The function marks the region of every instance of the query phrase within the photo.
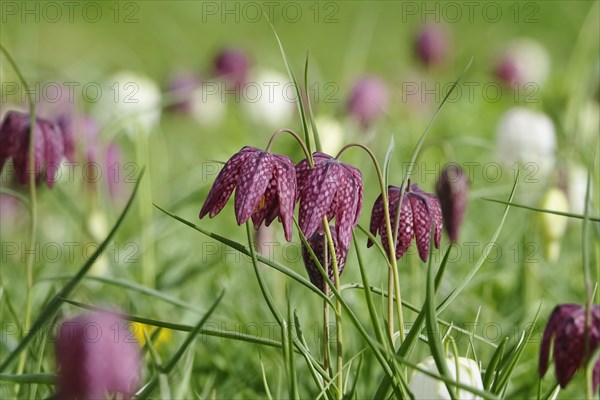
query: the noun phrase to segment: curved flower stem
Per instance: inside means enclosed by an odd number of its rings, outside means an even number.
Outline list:
[[[290,129],[286,128],[281,128],[274,132],[269,141],[265,150],[265,151],[269,151],[275,138],[281,133],[284,132],[291,134],[295,138],[302,148],[305,155],[308,160],[310,168],[314,167],[312,156],[303,140],[297,133]]]
[[[28,204],[30,219],[30,250],[26,256],[26,293],[25,316],[24,328],[22,332],[28,332],[31,321],[32,295],[33,279],[33,270],[34,254],[33,250],[35,247],[37,227],[37,207],[36,188],[35,165],[35,129],[36,119],[35,104],[33,100],[32,94],[26,81],[16,63],[4,46],[0,45],[0,49],[5,56],[20,80],[26,92],[29,108],[30,117],[29,122],[29,129],[28,160],[29,172],[28,179],[30,200]],[[24,351],[20,356],[16,374],[18,375],[22,373],[24,369],[26,358],[26,354]],[[18,384],[15,390],[18,392]]]
[[[338,399],[343,399],[343,347],[342,324],[342,310],[341,303],[338,297],[336,295],[336,305],[335,309],[336,321],[337,367],[337,372]],[[337,291],[340,292],[339,268],[337,262],[335,247],[332,237],[328,222],[326,217],[323,217],[323,223],[325,232],[327,239],[329,251],[331,255],[332,265],[334,276],[334,284]],[[324,265],[328,265],[326,261]]]
[[[354,143],[344,146],[337,155],[335,159],[339,159],[343,152],[352,147],[358,147],[366,151],[371,158],[375,167],[380,185],[382,197],[388,242],[389,254],[388,261],[388,267],[390,268],[388,280],[388,325],[390,336],[393,341],[394,333],[394,323],[393,304],[394,298],[396,302],[397,313],[400,342],[404,341],[404,331],[401,292],[400,288],[397,263],[395,255],[396,251],[395,240],[396,235],[392,235],[392,229],[389,212],[389,202],[387,190],[381,168],[372,150],[361,144]],[[396,294],[394,297],[394,290]]]

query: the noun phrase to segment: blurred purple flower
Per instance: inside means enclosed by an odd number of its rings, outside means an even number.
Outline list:
[[[356,81],[352,89],[347,105],[347,109],[350,115],[359,122],[362,128],[367,128],[377,118],[385,112],[387,108],[389,94],[386,85],[378,77],[372,76],[363,76]]]
[[[189,113],[193,110],[192,99],[192,94],[201,84],[201,80],[195,73],[187,71],[181,71],[173,74],[169,80],[167,89],[170,95],[174,97],[173,103],[168,108],[173,111],[184,113]]]
[[[28,155],[30,119],[29,114],[9,110],[5,115],[0,128],[0,173],[6,161],[11,157],[18,177],[21,184],[27,184],[30,168]],[[34,129],[34,172],[38,185],[44,172],[47,185],[51,188],[54,186],[56,174],[58,170],[62,159],[65,154],[65,138],[61,130],[54,122],[40,118],[36,118],[36,125]]]
[[[229,159],[217,177],[201,209],[199,217],[203,218],[207,213],[212,218],[222,210],[233,191],[236,187],[235,202],[235,211],[238,225],[245,223],[251,216],[255,229],[258,229],[264,220],[267,227],[277,216],[283,224],[286,240],[291,242],[293,215],[296,196],[296,175],[294,165],[289,157],[264,151],[253,147],[246,146]]]
[[[539,373],[542,378],[547,371],[549,362],[550,345],[553,340],[554,345],[553,355],[557,380],[562,388],[566,387],[578,368],[585,368],[588,358],[593,354],[600,343],[600,305],[593,305],[591,312],[591,323],[588,330],[589,338],[589,346],[588,353],[585,352],[586,332],[585,322],[586,316],[586,308],[576,304],[563,304],[555,307],[550,317],[543,334],[539,358]],[[593,374],[593,392],[597,390],[600,378],[600,358],[595,363]]]
[[[335,159],[329,155],[317,151],[313,154],[314,166],[312,170],[306,159],[296,165],[296,173],[298,181],[298,197],[300,201],[299,216],[299,225],[306,237],[311,238],[315,232],[323,233],[322,218],[326,217],[328,221],[335,217],[335,228],[337,239],[342,249],[346,252],[349,246],[352,235],[352,230],[357,224],[362,209],[363,195],[363,186],[361,173],[358,169]]]
[[[508,86],[518,86],[522,88],[542,87],[549,75],[551,60],[546,50],[538,41],[528,38],[521,38],[508,43],[505,48],[498,56],[494,69],[494,74],[498,80]]]
[[[234,49],[224,49],[215,57],[214,64],[214,72],[215,76],[223,79],[232,84],[235,89],[239,90],[246,84],[249,68],[249,61],[247,55],[240,50]]]
[[[442,230],[442,215],[440,203],[436,196],[425,192],[414,183],[403,195],[400,215],[396,247],[396,258],[399,259],[408,249],[414,236],[420,258],[425,262],[429,259],[430,233],[433,224],[434,228],[434,246],[439,249]],[[376,200],[372,210],[370,226],[370,231],[375,237],[378,232],[381,236],[382,244],[388,255],[389,251],[388,240],[383,208],[383,202],[381,194]],[[396,217],[400,195],[400,188],[393,186],[388,186],[389,211],[392,228]],[[366,247],[370,247],[374,244],[370,239]]]
[[[443,30],[441,26],[429,24],[422,27],[417,36],[415,43],[415,52],[420,61],[427,66],[438,65],[442,63],[446,60],[449,47],[447,33]]]
[[[441,204],[444,226],[449,235],[451,241],[456,242],[458,238],[458,232],[462,223],[468,199],[469,181],[458,164],[448,164],[443,169],[436,186],[436,192]]]
[[[56,397],[62,399],[101,399],[115,396],[126,399],[131,398],[138,387],[140,380],[141,356],[139,346],[135,340],[131,340],[132,335],[128,328],[129,324],[117,315],[105,312],[96,314],[78,316],[62,322],[55,346],[57,369]]]
[[[329,278],[334,282],[334,274],[331,254],[329,251],[326,235],[324,233],[316,232],[306,240],[317,257],[323,268],[327,268]],[[326,284],[323,277],[306,246],[302,242],[302,255],[305,267],[312,283],[325,293]],[[332,227],[330,229],[336,253],[336,259],[340,277],[343,272],[347,256],[347,248],[340,246],[337,237],[336,231]],[[327,255],[327,264],[325,264],[325,258]]]

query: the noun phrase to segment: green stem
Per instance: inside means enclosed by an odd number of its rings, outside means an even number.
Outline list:
[[[29,172],[28,177],[29,190],[30,238],[29,250],[26,255],[26,292],[24,332],[28,332],[31,322],[32,296],[34,251],[35,247],[37,227],[37,203],[36,188],[35,165],[35,134],[36,117],[35,104],[33,100],[32,93],[23,75],[14,60],[4,46],[0,45],[0,50],[2,51],[21,82],[26,92],[29,108],[29,128],[28,161]],[[21,374],[24,370],[26,358],[26,353],[20,355],[17,371],[17,375]],[[18,393],[18,384],[16,387],[16,393]]]
[[[399,281],[397,261],[395,256],[396,250],[395,242],[390,219],[389,208],[389,202],[387,190],[381,168],[373,152],[366,146],[359,144],[348,144],[341,149],[336,157],[337,160],[344,151],[352,147],[359,147],[368,153],[375,167],[380,185],[386,229],[388,240],[389,255],[388,260],[388,266],[391,270],[388,279],[388,291],[390,294],[388,300],[388,325],[391,339],[394,335],[394,325],[393,300],[395,297],[397,313],[400,342],[404,341],[405,336],[404,329],[401,294]],[[392,286],[389,281],[393,280],[393,287],[396,292],[396,296],[390,289]]]
[[[336,295],[336,305],[335,309],[336,321],[337,367],[337,375],[338,397],[341,400],[343,397],[343,348],[342,325],[342,307],[339,299]],[[323,217],[323,223],[329,247],[329,252],[331,255],[332,265],[334,276],[334,284],[337,291],[340,292],[340,285],[339,270],[334,243],[332,237],[328,222],[326,217]],[[327,262],[324,263],[327,267]]]
[[[287,128],[281,128],[274,133],[271,137],[266,147],[265,151],[269,151],[276,137],[281,133],[285,132],[291,134],[297,141],[300,145],[309,163],[311,170],[314,166],[314,165],[311,153],[306,146],[306,144],[298,134],[292,130]]]

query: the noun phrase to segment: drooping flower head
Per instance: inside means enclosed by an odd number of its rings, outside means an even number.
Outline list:
[[[425,262],[429,259],[430,231],[434,226],[434,246],[439,249],[442,230],[442,215],[440,203],[436,196],[425,192],[414,183],[407,189],[402,197],[396,247],[396,258],[399,259],[408,249],[414,236],[420,258]],[[380,234],[383,247],[389,255],[389,247],[384,213],[382,195],[376,199],[372,210],[370,226],[370,232],[374,235]],[[397,213],[400,196],[400,188],[393,186],[388,186],[389,211],[392,230]],[[374,244],[370,239],[366,245],[370,247]]]
[[[362,176],[358,169],[335,159],[329,155],[316,151],[313,155],[314,169],[310,168],[308,160],[301,161],[296,167],[300,205],[299,212],[299,225],[305,236],[310,239],[316,231],[323,233],[323,216],[329,221],[335,216],[335,229],[338,242],[343,249],[348,249],[352,235],[352,228],[356,226],[362,209],[363,191]]]
[[[129,324],[117,315],[107,312],[88,315],[81,315],[62,322],[55,346],[57,369],[57,391],[56,398],[65,399],[100,399],[117,396],[124,399],[132,398],[139,385],[140,379],[141,356],[139,347],[136,342],[131,340],[132,335],[129,329]]]
[[[595,351],[600,344],[600,305],[592,305],[590,326],[588,331],[589,337],[589,346],[588,351],[586,355],[586,329],[585,325],[586,313],[585,307],[575,304],[563,304],[555,307],[550,317],[543,334],[539,358],[539,373],[542,378],[548,369],[551,342],[553,342],[553,355],[557,380],[561,387],[565,388],[574,375],[578,368],[585,368],[588,359]],[[600,358],[595,363],[593,374],[593,391],[596,392],[600,379]]]
[[[462,223],[468,199],[469,182],[467,177],[462,170],[457,164],[449,164],[444,167],[436,186],[436,192],[441,204],[444,226],[449,235],[451,241],[456,242],[458,238],[458,232]]]
[[[191,99],[193,91],[201,85],[201,81],[198,75],[190,71],[175,71],[169,78],[167,85],[167,89],[170,95],[174,97],[174,102],[167,108],[170,110],[181,113],[186,114],[190,113],[192,109],[192,101]]]
[[[433,399],[450,400],[451,397],[444,382],[438,379],[432,377],[420,371],[415,370],[410,381],[409,387],[414,396],[415,400],[428,400]],[[478,364],[475,360],[463,357],[447,357],[445,360],[451,378],[456,381],[469,386],[480,390],[484,390],[481,374]],[[440,374],[433,357],[429,356],[425,360],[418,364],[420,368],[435,374]],[[471,393],[464,389],[454,388],[457,398],[465,399],[480,400],[482,398]]]
[[[355,119],[362,128],[367,128],[379,117],[386,111],[388,103],[389,92],[386,86],[377,76],[363,76],[356,81],[353,87],[347,105],[348,114]]]
[[[13,111],[9,111],[5,116],[0,127],[0,173],[8,159],[12,158],[14,168],[21,184],[27,184],[30,171],[29,158],[29,142],[30,120],[29,114]],[[34,132],[34,173],[38,184],[44,174],[47,185],[51,188],[54,186],[56,174],[59,168],[61,161],[65,154],[65,137],[57,124],[49,120],[36,117]]]
[[[328,244],[326,235],[324,233],[316,232],[306,240],[317,257],[322,267],[327,269],[330,280],[334,282],[334,274],[331,253]],[[325,293],[326,284],[324,278],[303,242],[302,245],[302,256],[306,270],[312,283]],[[330,229],[336,254],[336,260],[338,267],[339,276],[341,276],[346,262],[347,254],[347,248],[340,246],[337,237],[336,231],[331,227]]]
[[[499,55],[494,68],[494,74],[498,80],[508,86],[517,86],[523,88],[535,88],[539,89],[545,82],[549,76],[551,61],[547,51],[544,46],[535,40],[528,38],[521,38],[507,44],[506,47]]]
[[[222,210],[235,188],[235,211],[237,222],[240,226],[251,217],[256,230],[265,221],[267,226],[277,217],[281,220],[284,229],[286,240],[291,241],[293,213],[296,197],[296,175],[294,165],[289,157],[264,151],[253,147],[246,146],[228,160],[217,177],[208,195],[200,212],[200,219],[208,214],[212,218]]]

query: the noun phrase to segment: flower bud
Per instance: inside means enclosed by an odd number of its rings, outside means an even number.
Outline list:
[[[560,253],[560,241],[567,228],[568,218],[563,216],[543,212],[539,214],[540,228],[543,240],[543,244],[546,258],[551,262],[555,262],[558,258]],[[563,191],[557,188],[552,188],[546,192],[541,202],[540,208],[554,211],[565,212],[569,212],[569,204],[566,196]]]
[[[55,351],[57,366],[56,398],[65,399],[97,399],[118,397],[125,399],[131,399],[139,385],[140,379],[141,356],[139,347],[136,342],[131,340],[131,334],[128,323],[115,314],[103,312],[94,314],[83,315],[63,321],[60,328],[55,347]]]
[[[446,59],[448,55],[448,41],[446,32],[438,25],[432,25],[430,24],[423,27],[418,34],[415,44],[415,52],[420,61],[425,65],[430,66],[442,64]]]
[[[436,186],[436,191],[441,204],[444,227],[448,233],[451,241],[456,242],[458,238],[458,232],[462,223],[468,199],[469,184],[468,179],[458,164],[449,164],[444,167]]]
[[[442,381],[429,376],[416,370],[413,374],[409,387],[414,396],[415,400],[444,399],[451,399],[447,389],[446,384]],[[449,357],[446,362],[451,378],[461,383],[477,389],[484,390],[481,373],[477,364],[474,360],[462,357],[455,358]],[[440,374],[435,363],[434,357],[429,357],[417,365],[423,369],[436,374]],[[480,399],[482,398],[464,389],[455,388],[456,398],[467,399]]]
[[[334,282],[334,274],[332,262],[332,258],[330,253],[326,235],[320,232],[315,232],[307,241],[313,251],[318,259],[322,267],[328,271],[328,275],[331,281]],[[317,266],[303,242],[302,247],[302,255],[306,270],[312,283],[324,292],[327,286],[323,277]],[[330,227],[331,234],[336,252],[336,259],[338,266],[339,277],[341,276],[346,262],[347,250],[339,245],[336,232],[334,228]],[[325,264],[325,258],[327,255],[327,264]]]

